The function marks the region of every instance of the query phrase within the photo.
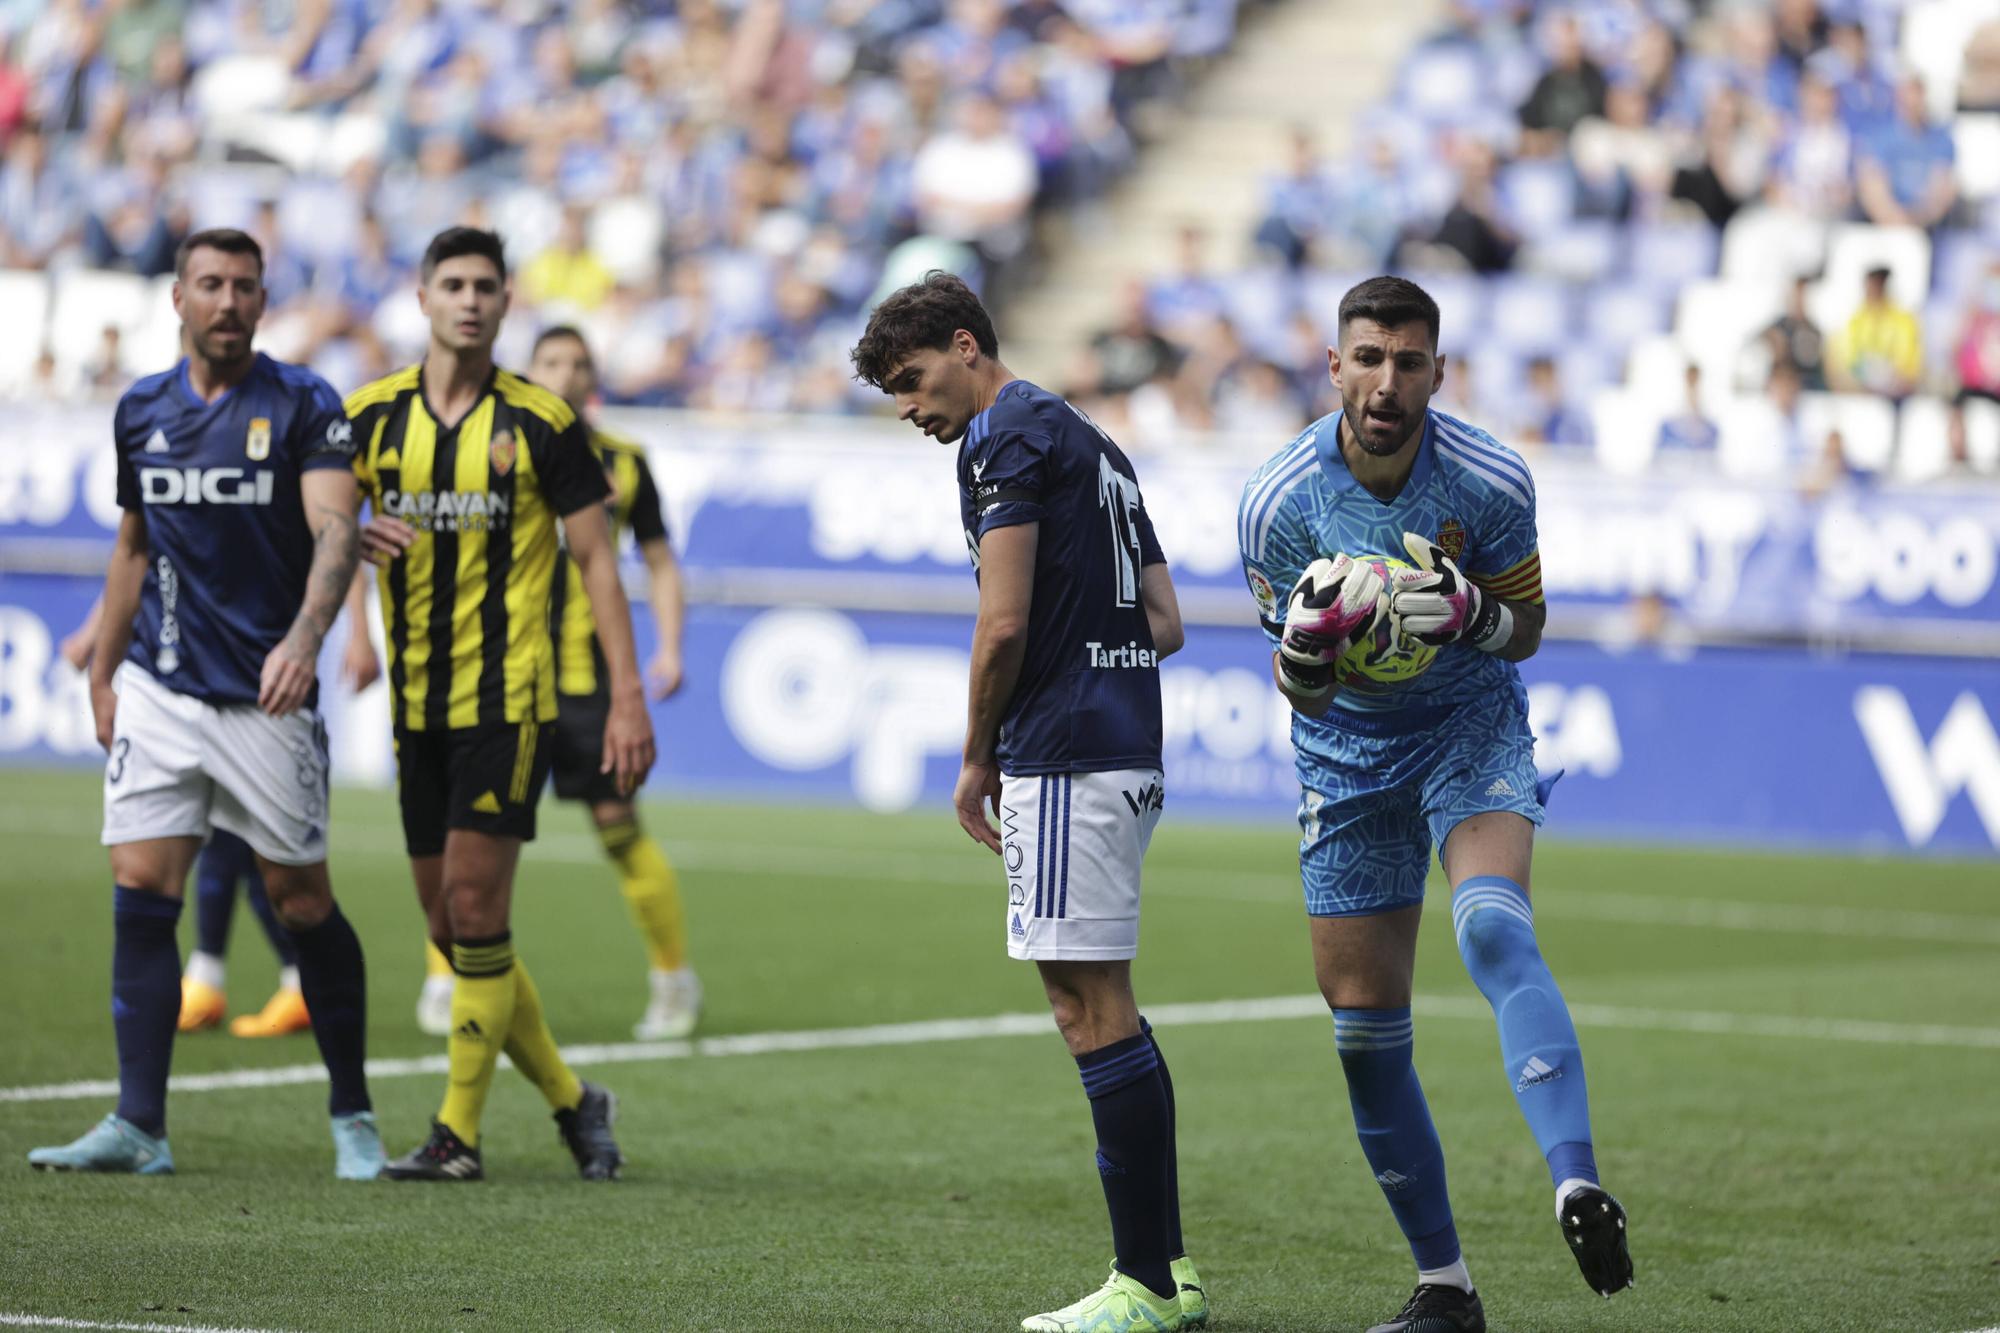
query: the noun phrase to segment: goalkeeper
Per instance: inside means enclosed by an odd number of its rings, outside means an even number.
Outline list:
[[[1434,843],[1451,887],[1454,931],[1466,968],[1495,1011],[1506,1078],[1551,1173],[1559,1229],[1591,1288],[1608,1296],[1632,1282],[1623,1209],[1598,1183],[1581,1057],[1569,1012],[1537,945],[1529,896],[1531,849],[1548,790],[1538,779],[1518,663],[1537,651],[1544,621],[1531,475],[1516,453],[1428,406],[1443,378],[1437,305],[1419,286],[1380,276],[1346,293],[1328,366],[1343,409],[1317,422],[1251,476],[1240,503],[1238,536],[1248,580],[1274,648],[1274,676],[1295,711],[1292,734],[1302,789],[1300,863],[1318,983],[1334,1017],[1336,1044],[1362,1149],[1415,1256],[1419,1282],[1405,1307],[1370,1333],[1476,1333],[1487,1326],[1455,1234],[1439,1140],[1412,1063],[1412,979],[1424,888]],[[1390,684],[1334,671],[1336,663],[1384,620],[1405,640],[1439,648],[1428,671]],[[1384,573],[1362,555],[1390,556],[1399,567]]]

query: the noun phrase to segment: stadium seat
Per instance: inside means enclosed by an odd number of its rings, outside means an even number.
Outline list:
[[[2000,474],[2000,404],[1972,398],[1963,405],[1968,459],[1975,470],[1989,476]]]
[[[1599,464],[1609,472],[1628,475],[1644,472],[1653,461],[1663,415],[1641,395],[1628,389],[1604,389],[1595,394],[1591,403],[1595,456]]]
[[[1593,283],[1603,280],[1615,270],[1624,245],[1624,238],[1617,224],[1607,219],[1577,219],[1529,242],[1519,262],[1524,268],[1537,273],[1578,283]]]
[[[1737,384],[1737,367],[1748,342],[1783,313],[1784,305],[1783,284],[1775,278],[1760,281],[1755,279],[1714,279],[1692,283],[1681,293],[1674,327],[1682,355],[1700,365],[1706,389],[1720,394],[1734,388],[1762,387]],[[1676,402],[1682,389],[1676,381]]]
[[[1788,456],[1787,431],[1776,408],[1762,395],[1733,395],[1719,414],[1718,466],[1724,475],[1739,480],[1781,480],[1805,460]]]
[[[1891,471],[1897,480],[1911,482],[1930,480],[1944,473],[1948,462],[1948,406],[1939,398],[1923,395],[1906,400],[1899,411],[1896,447]]]
[[[1671,304],[1647,285],[1621,282],[1598,285],[1589,289],[1585,298],[1584,329],[1591,342],[1623,354],[1642,338],[1666,332],[1670,323]]]
[[[106,326],[118,328],[128,370],[130,350],[123,345],[148,318],[148,280],[133,274],[78,269],[61,274],[56,281],[48,342],[59,364],[67,369],[86,366],[98,355]]]
[[[1288,271],[1267,266],[1240,271],[1232,275],[1223,290],[1224,311],[1244,342],[1259,355],[1282,363],[1289,357],[1286,348],[1296,286]]]
[[[1436,119],[1474,103],[1482,84],[1480,61],[1474,52],[1464,46],[1430,46],[1413,53],[1401,71],[1399,104],[1427,119]]]
[[[122,347],[127,368],[138,375],[166,368],[179,360],[181,345],[181,322],[171,300],[175,279],[171,274],[152,279],[142,320],[131,330]]]
[[[1982,200],[2000,196],[2000,113],[1958,114],[1953,123],[1953,136],[1956,153],[1955,169],[1960,190],[1967,199]]]
[[[1498,193],[1512,223],[1525,236],[1540,236],[1559,231],[1572,220],[1575,202],[1575,177],[1567,160],[1522,158],[1502,168],[1497,181]]]
[[[48,277],[41,272],[25,270],[0,270],[0,308],[6,311],[6,318],[0,321],[0,383],[18,383],[23,380],[43,348],[50,301]]]
[[[1806,393],[1799,398],[1799,425],[1809,448],[1817,451],[1834,429],[1840,432],[1847,461],[1855,468],[1875,474],[1888,471],[1895,447],[1896,415],[1892,401],[1876,395],[1854,394]]]
[[[1490,335],[1521,354],[1554,353],[1573,335],[1574,323],[1569,285],[1553,279],[1512,274],[1489,281],[1491,304],[1488,326]]]
[[[1685,399],[1685,373],[1689,359],[1678,340],[1667,334],[1640,339],[1632,345],[1627,363],[1625,389],[1658,420],[1678,410]],[[1721,401],[1713,381],[1704,381],[1712,400]]]
[[[1931,286],[1931,246],[1925,231],[1914,227],[1889,228],[1862,224],[1843,224],[1834,228],[1829,238],[1826,263],[1821,285],[1841,298],[1844,308],[1839,324],[1859,301],[1865,273],[1871,268],[1886,265],[1890,270],[1890,295],[1895,302],[1913,311],[1922,308]]]
[[[1902,59],[1908,69],[1923,80],[1930,115],[1939,119],[1949,117],[1955,108],[1966,43],[1979,25],[1991,16],[1991,6],[1974,0],[1929,0],[1906,7],[1902,19]]]
[[[249,113],[272,112],[283,105],[292,85],[291,74],[276,56],[250,55],[229,55],[209,62],[198,71],[192,85],[193,96],[203,115],[211,119]]]
[[[1725,228],[1722,239],[1720,274],[1724,277],[1757,279],[1814,274],[1824,265],[1828,228],[1824,223],[1787,210],[1754,206],[1738,212]]]
[[[1462,354],[1476,347],[1484,334],[1489,311],[1487,285],[1484,280],[1470,274],[1427,274],[1418,279],[1439,305],[1441,323],[1440,348],[1446,355]]]
[[[1629,233],[1628,274],[1633,279],[1673,289],[1716,273],[1719,244],[1715,229],[1704,222],[1688,223],[1658,223],[1637,226]]]

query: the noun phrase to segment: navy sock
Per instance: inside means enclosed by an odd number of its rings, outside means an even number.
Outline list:
[[[112,975],[112,1010],[118,1055],[120,1092],[117,1114],[144,1132],[158,1137],[165,1134],[165,1097],[180,1004],[180,961],[176,935],[182,901],[159,894],[117,886],[114,890],[114,953]]]
[[[311,1018],[312,1029],[330,1078],[329,1111],[333,1116],[371,1110],[365,1075],[366,988],[364,959],[359,940],[336,903],[326,918],[316,926],[291,933],[298,961],[301,991]]]
[[[1453,897],[1454,924],[1461,955],[1471,977],[1492,1007],[1497,1020],[1504,1068],[1523,1115],[1547,1163],[1554,1185],[1573,1178],[1597,1182],[1586,1084],[1577,1036],[1565,1001],[1537,945],[1529,897],[1518,884],[1501,876],[1472,877],[1458,886]]]
[[[1110,1215],[1118,1269],[1163,1297],[1175,1294],[1168,1244],[1168,1164],[1171,1153],[1171,1116],[1152,1038],[1143,1032],[1075,1058],[1090,1102],[1098,1141],[1097,1163]]]
[[[1441,1146],[1413,1064],[1411,1010],[1406,1006],[1393,1009],[1334,1009],[1336,1043],[1363,1152],[1422,1271],[1448,1267],[1461,1257],[1450,1206]]]
[[[263,884],[262,878],[253,861],[244,888],[244,896],[249,906],[258,919],[273,949],[283,966],[295,968],[298,964],[298,953],[291,935],[278,919]]]
[[[226,956],[239,882],[255,870],[253,854],[247,844],[237,836],[217,829],[198,857],[196,868],[196,940],[198,950],[217,958]]]
[[[1141,1015],[1141,1031],[1152,1041],[1159,1076],[1166,1098],[1168,1127],[1167,1170],[1168,1242],[1170,1260],[1181,1258],[1186,1254],[1183,1234],[1178,1185],[1177,1150],[1177,1111],[1173,1084],[1166,1061],[1149,1024]]]

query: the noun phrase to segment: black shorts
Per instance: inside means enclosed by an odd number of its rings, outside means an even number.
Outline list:
[[[603,755],[603,738],[609,710],[609,691],[601,689],[589,695],[558,695],[558,718],[554,728],[552,773],[555,793],[559,799],[585,802],[591,805],[631,799],[619,793],[615,774],[600,772]]]
[[[448,829],[466,829],[494,836],[533,840],[536,830],[536,807],[551,759],[554,724],[528,722],[459,729],[415,731],[397,728],[394,735],[398,772],[398,791],[407,850],[412,858],[442,854]]]

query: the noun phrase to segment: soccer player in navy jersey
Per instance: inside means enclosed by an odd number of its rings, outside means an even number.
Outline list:
[[[967,834],[1002,858],[1010,893],[1004,921],[1010,956],[1035,960],[1056,1021],[1080,1071],[1098,1136],[1096,1161],[1111,1217],[1116,1262],[1105,1285],[1070,1306],[1022,1321],[1029,1333],[1182,1329],[1207,1323],[1207,1301],[1181,1237],[1172,1085],[1157,1043],[1137,1008],[1129,976],[1138,945],[1141,861],[1164,804],[1159,661],[1184,641],[1174,590],[1131,464],[1107,435],[1063,399],[1015,377],[1000,360],[991,321],[975,295],[957,277],[934,271],[880,303],[852,354],[857,376],[894,397],[899,416],[941,442],[957,444],[961,518],[980,591],[973,641],[967,738],[953,805]]]
[[[1537,943],[1528,888],[1533,842],[1552,780],[1539,779],[1518,663],[1538,650],[1545,621],[1532,476],[1520,457],[1485,433],[1429,406],[1444,376],[1437,304],[1414,283],[1381,276],[1346,293],[1328,367],[1343,404],[1269,459],[1244,486],[1238,533],[1247,578],[1272,649],[1275,680],[1294,710],[1292,733],[1300,782],[1300,864],[1318,984],[1333,1013],[1336,1045],[1364,1154],[1413,1253],[1419,1282],[1402,1311],[1369,1333],[1482,1333],[1485,1315],[1461,1255],[1446,1186],[1443,1154],[1412,1060],[1411,1001],[1416,944],[1432,847],[1451,886],[1453,926],[1467,971],[1495,1011],[1506,1076],[1551,1175],[1560,1230],[1590,1286],[1607,1297],[1632,1282],[1623,1208],[1599,1185],[1581,1055],[1569,1011]],[[1387,619],[1397,635],[1438,650],[1426,671],[1388,684],[1336,671],[1347,649]],[[1387,579],[1369,556],[1394,558]]]
[[[365,983],[361,945],[333,899],[326,865],[327,747],[317,705],[317,653],[342,604],[359,558],[353,436],[338,395],[314,373],[255,353],[251,344],[264,303],[262,250],[246,233],[220,229],[194,233],[180,245],[173,296],[189,354],[171,370],[139,380],[120,401],[114,419],[118,500],[124,511],[107,577],[89,684],[99,742],[107,749],[103,843],[109,847],[115,886],[112,1009],[120,1065],[118,1109],[73,1144],[30,1151],[36,1168],[160,1174],[174,1170],[165,1128],[165,1093],[181,994],[176,928],[190,866],[212,828],[236,833],[250,845],[276,911],[296,944],[302,988],[328,1074],[337,1177],[373,1179],[384,1159],[364,1077]]]

